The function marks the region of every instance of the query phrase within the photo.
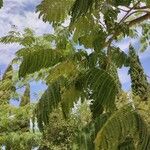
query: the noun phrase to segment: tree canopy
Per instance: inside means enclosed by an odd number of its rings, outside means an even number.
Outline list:
[[[17,51],[15,57],[4,74],[0,86],[0,106],[8,108],[4,110],[1,116],[6,120],[6,116],[12,117],[13,112],[10,108],[9,101],[16,96],[21,99],[20,107],[16,110],[27,113],[17,117],[18,112],[15,112],[15,121],[19,122],[19,128],[10,130],[6,127],[9,123],[8,118],[4,124],[5,130],[0,131],[2,133],[0,145],[5,145],[7,149],[31,149],[38,146],[39,149],[58,149],[63,145],[62,149],[108,150],[150,150],[150,126],[147,114],[149,114],[150,98],[149,92],[150,86],[136,50],[132,45],[129,46],[128,53],[118,47],[116,43],[127,37],[140,39],[140,51],[143,52],[149,47],[149,36],[150,0],[144,0],[140,1],[136,0],[61,0],[43,0],[37,7],[37,11],[44,22],[48,22],[53,25],[54,30],[53,34],[36,35],[31,29],[26,28],[23,33],[13,30],[5,36],[0,38],[0,42],[6,44],[13,43],[17,43],[23,47]],[[30,84],[31,80],[42,80],[48,87],[35,105],[31,109],[30,96]],[[131,80],[131,99],[123,90],[118,75],[118,69],[124,67],[128,67]],[[15,142],[11,139],[7,138],[7,132],[16,136],[23,133],[29,139],[22,139],[26,142],[16,148]],[[17,90],[23,86],[25,87],[25,91],[23,95],[17,95]],[[33,127],[33,131],[30,131],[30,121],[33,125],[38,124],[38,129]],[[87,106],[78,112],[77,110],[84,105],[85,102]],[[87,117],[84,124],[84,118],[83,111]],[[76,108],[75,106],[78,102],[82,103]],[[22,137],[19,139],[12,138],[16,141],[20,141]],[[17,65],[17,70],[14,69],[13,65]],[[66,144],[64,147],[62,140]],[[14,121],[13,125],[17,125]]]

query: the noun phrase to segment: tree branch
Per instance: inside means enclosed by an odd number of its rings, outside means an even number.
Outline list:
[[[128,22],[130,23],[128,23],[129,27],[130,27],[138,23],[140,23],[146,20],[150,19],[150,12],[138,18],[134,19]],[[126,21],[126,23],[127,23],[127,22]]]
[[[143,6],[139,7],[135,7],[134,9],[149,9],[149,7],[147,6]],[[129,9],[131,9],[131,7],[126,7]]]
[[[150,19],[150,13],[148,13],[140,17],[124,23],[127,23],[129,27],[130,27],[138,23],[140,23],[148,19]],[[104,47],[108,46],[113,40],[115,37],[121,34],[120,32],[115,32],[111,38],[106,42]]]
[[[150,11],[148,10],[142,10],[143,9],[147,9],[147,7],[145,6],[141,7],[137,7],[137,6],[140,2],[139,0],[134,6],[129,9],[131,10],[128,10],[125,16],[120,20],[119,24],[122,24],[123,22],[125,23],[130,27],[138,23],[140,23],[148,19],[150,19]],[[138,12],[142,12],[146,13],[146,14],[142,16],[137,18],[130,21],[125,22],[126,19],[131,16],[131,14],[137,13]],[[104,47],[111,45],[112,42],[114,38],[121,34],[121,32],[115,32],[110,39],[106,42]],[[110,53],[111,53],[109,49],[108,50],[107,54],[110,55]],[[132,10],[136,10],[137,11],[131,12]],[[137,10],[137,8],[140,9],[140,10]]]
[[[129,14],[124,20],[124,21],[132,15],[136,13],[150,13],[150,11],[146,10],[136,10],[138,11],[134,11]]]
[[[131,11],[135,9],[133,8],[137,8],[136,7],[140,2],[139,0],[135,5],[128,10],[124,17],[120,20],[119,24],[120,24],[125,21]]]

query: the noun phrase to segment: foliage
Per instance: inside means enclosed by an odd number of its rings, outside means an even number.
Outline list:
[[[140,38],[141,46],[141,51],[144,51],[150,46],[148,40],[149,42],[150,36],[149,38],[150,33],[149,35],[149,29],[150,27],[149,22],[145,22],[147,23],[143,23],[142,26],[142,35],[144,35]]]
[[[114,113],[104,125],[100,131],[99,131],[95,140],[95,149],[112,149],[116,150],[118,146],[119,145],[125,141],[126,141],[126,138],[130,137],[136,140],[135,147],[135,149],[145,149],[145,150],[150,148],[149,142],[148,141],[150,137],[149,133],[146,126],[141,117],[141,116],[132,110],[133,108],[128,107],[130,106],[125,106],[124,108],[119,110]],[[141,137],[142,134],[143,139],[139,138]],[[113,127],[113,131],[112,129]],[[137,141],[136,139],[137,137]],[[108,143],[109,141],[109,145]]]
[[[23,83],[26,87],[19,109],[25,108],[27,103],[29,103],[30,93],[29,87],[30,79],[35,80],[41,80],[45,82],[48,87],[39,100],[34,111],[28,108],[32,115],[25,117],[23,124],[26,130],[29,130],[28,124],[30,119],[33,118],[33,124],[37,121],[39,129],[43,135],[42,144],[39,144],[41,149],[87,149],[103,149],[109,150],[133,149],[146,150],[150,149],[150,135],[147,125],[147,121],[145,113],[139,110],[143,105],[137,105],[134,100],[136,94],[145,107],[149,106],[143,100],[149,100],[149,85],[139,59],[132,46],[129,47],[129,54],[127,54],[113,43],[127,36],[132,38],[135,35],[140,36],[133,28],[136,24],[141,29],[144,35],[140,37],[143,48],[147,48],[149,39],[148,32],[149,24],[145,21],[150,18],[150,14],[149,1],[116,0],[112,1],[84,0],[54,0],[44,0],[36,7],[40,17],[42,17],[43,21],[52,23],[54,30],[54,34],[47,34],[42,36],[38,36],[31,30],[27,28],[21,33],[14,30],[9,32],[7,36],[0,38],[1,42],[6,44],[13,43],[19,43],[22,47],[16,54],[15,63],[19,66],[18,73],[18,80]],[[124,66],[130,68],[129,73],[131,77],[132,91],[132,99],[129,99],[122,91],[117,71],[118,68],[122,68]],[[80,119],[81,111],[74,120],[69,120],[72,114],[76,114],[74,104],[80,100],[83,104],[87,101],[89,110],[85,110],[91,115],[89,120],[84,124]],[[0,91],[7,91],[7,103],[4,97],[3,100],[7,105],[11,97],[12,87],[15,83],[12,82],[12,75],[5,74],[1,82]],[[21,127],[16,130],[24,133],[24,132]],[[64,116],[66,120],[63,120],[62,115]],[[8,146],[5,140],[3,143]],[[66,26],[66,21],[70,22]],[[82,45],[82,49],[77,48]],[[5,116],[9,113],[5,111]],[[10,67],[7,72],[11,71]],[[33,142],[30,146],[34,146]],[[77,138],[72,138],[77,135]],[[21,116],[18,120],[22,119]],[[8,130],[7,128],[4,133]]]
[[[40,5],[37,6],[37,11],[40,11],[39,17],[42,17],[44,21],[48,21],[52,23],[57,25],[58,24],[62,23],[66,17],[67,15],[67,11],[69,11],[69,9],[72,3],[72,0],[68,0],[70,1],[66,0],[65,1],[63,0],[52,0],[48,1],[50,0],[44,0],[46,1],[42,1]]]
[[[91,108],[92,107],[91,111],[93,112],[93,117],[95,117],[99,115],[99,113],[98,112],[102,110],[100,109],[107,108],[105,109],[111,111],[115,109],[115,99],[118,91],[116,83],[115,84],[114,80],[106,71],[97,69],[96,68],[91,70],[87,73],[86,81],[86,85],[91,91],[89,92],[93,94],[91,94],[91,99],[93,100],[92,104]]]
[[[81,97],[84,99],[89,99],[93,101],[90,107],[93,114],[93,121],[101,114],[102,115],[107,112],[110,112],[111,114],[110,118],[103,124],[101,129],[95,137],[96,139],[96,143],[95,148],[100,149],[111,149],[111,148],[118,149],[116,148],[122,149],[126,147],[131,148],[137,148],[133,141],[136,141],[137,144],[139,139],[136,138],[134,134],[139,132],[138,124],[143,124],[143,129],[141,128],[143,132],[140,131],[141,135],[145,133],[146,128],[145,124],[137,112],[123,107],[118,110],[116,104],[115,100],[118,99],[118,104],[120,99],[118,93],[121,87],[119,85],[117,73],[117,68],[121,68],[123,66],[130,66],[130,73],[132,81],[132,86],[139,83],[137,72],[133,80],[133,70],[135,70],[135,66],[133,66],[133,57],[129,52],[129,56],[116,47],[112,46],[114,40],[117,40],[118,36],[130,36],[131,31],[134,32],[131,27],[137,23],[139,27],[141,22],[149,18],[149,8],[145,7],[148,11],[141,9],[140,1],[107,1],[87,0],[89,1],[81,0],[75,0],[70,10],[61,15],[67,16],[64,20],[68,18],[69,14],[71,17],[71,21],[68,28],[72,35],[72,39],[77,43],[83,44],[86,48],[90,48],[95,51],[90,54],[84,59],[88,66],[84,66],[80,72],[82,73],[81,79],[76,83],[80,82],[79,86],[82,94]],[[52,22],[54,27],[62,22],[62,18],[54,18],[53,16],[53,20],[49,19],[50,15],[42,5],[40,5],[46,1],[42,0],[44,1],[38,6],[41,10],[37,9],[45,16],[44,21],[48,21]],[[78,146],[83,149],[90,148],[90,145],[94,139],[93,137],[91,141],[92,134],[86,132],[86,140],[82,143],[89,143]],[[134,93],[136,87],[137,92],[144,92],[140,90],[143,86],[139,85],[132,87],[133,93]],[[149,87],[141,68],[141,77],[143,78],[144,86]],[[123,11],[127,12],[119,21],[118,14]],[[144,142],[149,138],[149,135],[142,135],[145,137]],[[111,128],[116,128],[117,133],[113,133]],[[145,89],[144,94],[145,96],[149,92]],[[148,144],[147,147],[143,147],[140,149],[148,149]],[[117,139],[113,141],[111,146],[111,139]],[[135,60],[135,63],[139,63],[139,60]],[[145,13],[143,12],[147,13],[141,17],[140,15]],[[110,136],[109,144],[107,141],[109,138],[109,134]],[[122,8],[127,7],[127,11]],[[58,23],[54,24],[54,19]],[[127,122],[131,122],[130,127]],[[66,6],[68,6],[65,1],[62,6],[66,3]],[[146,28],[143,28],[143,34],[144,32]],[[138,11],[139,15],[135,15]],[[68,98],[68,106],[70,102]],[[143,95],[142,96],[139,97],[143,99]],[[146,6],[148,2],[145,2]],[[118,132],[119,126],[120,130]],[[73,94],[73,91],[70,92]],[[82,135],[85,136],[85,133]],[[149,39],[147,35],[147,39]],[[134,80],[138,80],[137,82]],[[98,147],[102,146],[101,148]],[[106,70],[107,74],[105,72]]]
[[[33,113],[33,110],[36,108],[32,105],[30,105],[30,88],[29,84],[27,85],[23,94],[23,95],[18,94],[17,97],[20,101],[20,107],[13,106],[9,104],[9,103],[12,98],[15,99],[14,94],[17,94],[16,88],[15,75],[15,70],[13,70],[13,66],[14,65],[10,64],[3,75],[1,82],[1,93],[2,91],[0,110],[1,110],[0,115],[0,148],[4,147],[7,149],[17,150],[24,149],[24,150],[33,148],[38,146],[38,145],[40,141],[41,133],[37,132],[33,133],[31,128],[30,130],[30,121],[32,117]]]
[[[19,77],[23,77],[27,74],[35,72],[35,71],[39,71],[41,68],[45,68],[50,67],[56,64],[61,61],[61,57],[60,56],[59,51],[54,50],[50,49],[44,49],[44,50],[39,47],[38,46],[39,51],[38,49],[37,51],[37,47],[35,52],[33,47],[33,51],[29,52],[27,52],[27,54],[23,56],[23,61],[20,67],[19,73]]]
[[[21,99],[20,106],[22,107],[23,106],[27,106],[25,105],[30,104],[30,86],[29,83],[26,87],[24,94]]]
[[[34,133],[30,130],[30,119],[32,115],[32,111],[31,111],[34,107],[27,105],[23,107],[23,106],[19,108],[12,106],[8,105],[10,104],[4,104],[6,105],[1,105],[1,109],[0,126],[1,126],[0,131],[0,146],[5,145],[7,150],[8,149],[17,150],[22,149],[26,150],[27,149],[37,147],[40,142],[41,133],[38,132]]]
[[[37,113],[38,125],[41,130],[43,129],[43,125],[46,124],[48,124],[49,120],[49,112],[50,114],[53,110],[53,109],[57,107],[59,102],[61,99],[60,94],[59,85],[58,83],[54,83],[54,84],[48,87],[48,88],[42,96],[38,103],[36,113]]]
[[[149,91],[150,85],[147,80],[146,75],[145,75],[139,59],[139,58],[136,53],[133,47],[131,45],[129,50],[130,64],[130,68],[129,72],[131,76],[132,84],[132,88],[133,94],[134,94],[140,97],[142,101],[143,100],[147,100],[149,97]]]
[[[74,113],[70,114],[69,118],[66,120],[64,120],[61,107],[59,107],[52,112],[49,116],[49,123],[44,130],[43,134],[44,137],[42,141],[41,148],[42,149],[43,147],[43,150],[47,148],[47,149],[60,150],[72,149],[76,147],[77,146],[75,141],[78,139],[79,139],[79,131],[88,124],[91,120],[91,113],[89,108],[89,104],[86,102],[83,103],[76,103],[77,106],[78,104],[78,108],[74,107]]]
[[[0,0],[0,9],[3,5],[3,0]]]
[[[48,124],[49,124],[44,130],[44,137],[42,142],[41,149],[43,148],[43,150],[47,148],[47,149],[54,150],[62,150],[71,149],[72,147],[73,141],[77,131],[78,127],[77,123],[76,123],[75,119],[71,118],[67,120],[64,120],[62,113],[62,110],[58,108],[59,109],[55,109],[49,116],[49,120],[50,120]]]

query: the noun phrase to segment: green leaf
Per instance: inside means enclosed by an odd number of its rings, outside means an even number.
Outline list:
[[[90,68],[92,68],[96,66],[98,62],[98,54],[94,52],[93,51],[90,55],[89,53],[88,59],[88,63]]]
[[[11,66],[10,64],[6,70],[3,75],[2,80],[0,80],[1,84],[0,82],[0,104],[4,103],[8,103],[12,95],[15,90],[15,87],[13,83],[13,70],[12,65]]]
[[[93,42],[95,38],[96,38],[99,32],[98,33],[100,26],[101,25],[96,24],[95,19],[92,15],[88,14],[85,16],[83,16],[78,19],[75,23],[71,24],[70,25],[70,30],[74,33],[73,35],[73,39],[75,42],[79,42],[82,46],[82,44],[87,48],[93,48]],[[96,34],[96,37],[95,36]]]
[[[95,51],[97,52],[101,52],[105,45],[106,35],[106,34],[103,30],[99,30],[97,34],[96,34],[94,39],[93,40],[93,46]]]
[[[23,60],[20,66],[19,73],[19,78],[24,77],[28,74],[34,73],[34,72],[38,71],[43,68],[47,68],[53,66],[59,62],[61,61],[62,57],[61,53],[60,52],[60,51],[53,49],[40,49],[40,46],[39,49],[34,50],[36,51],[30,51],[32,49],[28,49],[30,50],[26,52],[27,51],[23,51]]]
[[[104,10],[104,21],[106,25],[108,33],[111,34],[115,32],[114,30],[116,25],[117,16],[118,14],[118,10],[115,8],[114,10],[113,7],[111,7],[108,5]]]
[[[77,64],[75,62],[71,61],[67,60],[69,61],[65,61],[60,63],[56,65],[50,69],[48,77],[46,79],[47,83],[51,83],[55,82],[62,77],[69,79],[70,77],[74,78],[72,77],[76,77],[76,73],[78,73]]]
[[[72,22],[74,22],[80,17],[85,15],[88,11],[92,9],[92,7],[97,0],[75,0],[75,1],[71,9],[70,13],[72,17]]]
[[[12,35],[8,35],[0,38],[0,42],[6,44],[15,43],[19,43],[22,39],[18,36]]]
[[[147,5],[150,6],[150,0],[145,0]]]
[[[28,36],[24,37],[22,41],[20,43],[21,45],[26,46],[30,46],[35,42],[35,38],[31,36]]]
[[[21,99],[20,106],[25,106],[30,103],[30,87],[29,83],[26,87],[25,91]]]
[[[82,43],[85,47],[86,48],[94,48],[95,51],[100,52],[103,48],[105,44],[106,37],[106,33],[101,30],[96,29],[98,30],[96,31],[93,29],[94,27],[90,30],[89,29],[87,33],[87,31],[83,34],[84,35],[78,38],[80,39],[78,39],[80,44],[82,45]],[[75,31],[75,32],[75,34],[77,34],[76,32],[78,32],[79,31]],[[87,27],[84,28],[87,29]],[[84,31],[83,29],[82,32]]]
[[[118,92],[118,88],[115,81],[113,77],[104,70],[95,68],[90,70],[87,73],[86,80],[86,84],[87,88],[90,88],[90,94],[92,91],[91,98],[93,99],[92,110],[94,113],[99,112],[102,106],[109,110],[113,110],[115,107],[115,99]]]
[[[78,101],[80,96],[81,96],[80,93],[81,95],[81,91],[80,91],[76,88],[74,84],[72,86],[71,84],[68,88],[64,89],[62,96],[62,102],[61,100],[62,110],[65,118],[66,118],[68,117],[70,112],[74,105],[74,103]]]
[[[37,12],[39,12],[39,17],[43,17],[42,18],[44,22],[48,21],[52,23],[54,25],[60,24],[64,22],[68,15],[68,13],[73,1],[71,0],[43,0],[37,7]]]
[[[134,144],[133,138],[127,137],[123,143],[122,143],[118,146],[118,150],[136,150]]]
[[[114,0],[114,5],[117,6],[121,5],[122,6],[129,6],[133,0]]]
[[[134,138],[135,142],[134,144],[138,150],[148,150],[150,147],[150,139],[149,141],[150,135],[144,121],[142,120],[140,115],[136,113],[130,105],[127,105],[122,108],[114,113],[103,126],[98,133],[96,138],[95,141],[95,149],[97,150],[101,149],[108,150],[117,150],[119,145],[124,142],[125,142],[128,137]]]
[[[3,0],[0,0],[0,9],[3,5]]]
[[[141,51],[144,52],[147,48],[148,50],[148,48],[150,45],[149,41],[150,39],[150,27],[149,22],[147,23],[148,22],[144,22],[144,24],[143,22],[141,26],[142,28],[142,34],[140,38],[141,47]]]
[[[108,113],[104,113],[106,114],[102,114],[99,116],[94,120],[93,120],[88,124],[79,132],[75,142],[77,142],[78,148],[80,148],[88,150],[93,150],[95,146],[93,141],[94,141],[98,132],[103,126],[106,122],[110,116],[110,114]]]
[[[36,112],[38,125],[40,130],[43,130],[43,127],[49,123],[49,115],[53,110],[53,109],[57,108],[60,101],[61,101],[60,88],[58,83],[54,83],[54,84],[48,86],[47,90],[44,93],[40,99],[37,105]]]
[[[128,55],[124,52],[119,49],[121,48],[116,48],[114,47],[112,51],[113,51],[112,58],[112,60],[118,68],[121,68],[123,66],[128,67],[129,65],[129,60]]]

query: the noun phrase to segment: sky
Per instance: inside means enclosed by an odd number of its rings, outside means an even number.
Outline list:
[[[40,19],[38,17],[38,13],[35,13],[35,9],[37,5],[42,1],[40,0],[4,0],[4,5],[2,9],[0,9],[0,37],[6,35],[11,29],[12,25],[18,26],[17,27],[19,31],[23,31],[24,28],[28,27],[33,29],[37,34],[41,35],[45,33],[51,33],[54,31],[49,23],[45,23]],[[147,75],[150,76],[150,48],[147,49],[144,53],[140,53],[139,50],[140,45],[138,39],[134,40],[128,39],[130,38],[125,38],[125,39],[116,44],[120,47],[120,48],[126,52],[128,51],[128,47],[131,42],[133,45],[139,53],[140,59]],[[15,52],[21,47],[17,44],[10,44],[6,45],[4,44],[0,44],[0,74],[2,75],[7,66],[13,58],[15,56]],[[124,90],[129,91],[130,89],[130,78],[128,75],[128,68],[123,68],[118,70],[120,79]],[[40,85],[42,84],[40,83],[33,82],[31,86],[35,89],[36,92],[38,92],[46,88]]]
[[[35,7],[42,1],[40,0],[4,0],[4,5],[0,11],[0,36],[2,36],[7,35],[7,34],[11,29],[12,25],[18,26],[17,27],[19,31],[23,31],[24,28],[28,27],[33,29],[38,34],[48,33],[51,32],[52,29],[49,23],[44,23],[42,20],[38,19],[38,13],[35,13]],[[19,49],[19,45],[15,44],[11,44],[7,45],[1,44],[0,47],[0,65],[8,64],[13,57],[15,52]]]
[[[44,23],[42,20],[38,19],[38,13],[35,13],[35,9],[37,5],[42,1],[40,0],[4,0],[4,4],[2,8],[0,10],[0,37],[3,36],[7,35],[7,34],[11,29],[12,26],[15,25],[19,31],[23,31],[26,27],[32,28],[36,33],[36,34],[41,35],[45,33],[49,33],[53,32],[51,25],[48,23]],[[0,44],[0,74],[2,77],[2,74],[5,70],[7,66],[15,56],[15,52],[21,47],[17,44],[10,44],[4,45],[6,44]],[[31,92],[31,98],[32,100],[36,98],[37,98],[37,93],[38,93],[45,90],[46,86],[41,83],[41,81],[37,82],[32,82],[31,86],[32,87],[30,88],[35,90]],[[17,101],[13,101],[11,102],[15,105],[19,105]],[[21,89],[20,92],[23,92],[24,90],[25,89]]]

